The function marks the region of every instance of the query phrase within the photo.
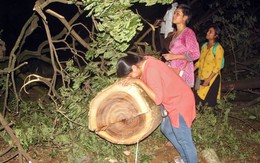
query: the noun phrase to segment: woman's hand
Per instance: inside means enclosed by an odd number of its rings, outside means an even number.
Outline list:
[[[171,60],[180,59],[186,59],[185,55],[177,54],[173,54],[173,53],[169,51],[169,53],[163,54],[162,55],[167,61]]]
[[[173,60],[174,58],[174,54],[170,52],[169,53],[163,54],[162,55],[165,59],[167,61]]]
[[[213,71],[208,78],[203,81],[205,82],[201,85],[205,86],[209,86],[210,84],[210,82],[216,74],[217,73],[213,73]]]
[[[209,86],[210,84],[210,79],[207,78],[206,81],[205,79],[202,85],[203,86]]]
[[[195,66],[194,66],[194,72],[199,68]]]

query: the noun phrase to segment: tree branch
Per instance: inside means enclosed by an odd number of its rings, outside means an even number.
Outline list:
[[[57,13],[49,9],[48,10],[47,8],[46,13],[48,13],[53,16],[59,19],[70,32],[71,32],[72,36],[74,36],[76,40],[78,40],[80,44],[89,50],[91,50],[91,47],[75,32],[75,30],[73,30],[69,23],[68,23],[64,17],[65,16],[60,15]]]
[[[36,161],[30,157],[30,155],[26,153],[26,152],[21,145],[19,140],[15,135],[13,131],[9,126],[7,122],[5,120],[2,114],[0,112],[0,121],[2,125],[5,129],[7,133],[8,133],[11,138],[14,145],[18,148],[18,152],[23,156],[24,156],[26,160],[32,163],[36,163]]]

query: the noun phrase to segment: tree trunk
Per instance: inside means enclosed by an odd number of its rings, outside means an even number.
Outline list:
[[[251,89],[260,88],[260,79],[250,79],[252,80],[247,80],[233,81],[223,82],[222,85],[222,91],[236,90],[240,90]]]
[[[90,106],[89,115],[89,129],[96,132],[100,136],[105,139],[113,143],[120,144],[132,144],[136,143],[140,141],[146,137],[158,127],[161,121],[161,116],[159,107],[155,105],[155,104],[141,88],[136,85],[123,86],[118,84],[113,84],[99,93],[91,102]]]

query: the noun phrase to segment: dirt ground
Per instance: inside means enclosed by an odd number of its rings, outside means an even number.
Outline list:
[[[174,163],[174,158],[177,156],[179,156],[178,152],[174,149],[174,147],[164,144],[157,144],[158,147],[159,145],[159,149],[155,150],[154,150],[150,148],[149,150],[152,154],[153,152],[153,159],[148,163]],[[51,156],[50,149],[40,149],[38,146],[37,148],[38,154],[37,158],[37,162],[40,163],[64,163],[67,162],[58,156]],[[5,162],[10,163],[18,163],[19,161],[18,156],[15,156],[12,160],[8,161],[7,160],[7,159],[12,157],[16,154],[15,149],[11,149],[6,155],[0,157],[0,161],[1,163]],[[3,149],[7,149],[9,146],[1,137],[0,140],[0,148],[2,153]],[[135,154],[131,154],[130,158],[129,156],[127,163],[131,163],[135,162]],[[206,163],[200,155],[199,156],[200,163]],[[33,151],[32,150],[28,153],[32,156]],[[139,154],[143,151],[138,151],[140,152]],[[88,163],[92,163],[90,162],[85,162]],[[109,163],[109,161],[106,162]]]
[[[175,147],[168,146],[165,144],[157,144],[160,148],[156,150],[150,149],[149,150],[153,155],[153,159],[148,163],[174,163],[174,157],[179,156],[177,151],[173,148]],[[40,147],[37,147],[37,152],[38,150],[37,157],[37,162],[40,163],[64,163],[67,161],[62,158],[63,157],[57,156],[52,156],[51,153],[50,149],[40,149]],[[10,163],[18,163],[19,161],[17,154],[14,158],[9,161],[7,161],[7,159],[12,157],[16,154],[16,150],[12,148],[6,155],[2,156],[0,154],[0,162],[3,163],[5,162]],[[259,144],[258,145],[254,144],[251,144],[252,148],[258,150],[251,160],[256,160],[249,163],[260,163],[257,161],[260,161],[259,158],[260,153]],[[0,151],[2,152],[10,146],[1,138],[0,139]],[[202,157],[200,152],[199,155],[199,162],[202,163],[207,163]],[[128,161],[127,163],[131,163],[135,162],[134,154],[132,154],[132,156]],[[28,153],[32,156],[33,156],[33,149]],[[237,162],[235,160],[234,163],[235,163]],[[88,163],[92,163],[90,162],[85,162]],[[233,163],[232,161],[229,163]],[[106,162],[109,163],[109,161]]]

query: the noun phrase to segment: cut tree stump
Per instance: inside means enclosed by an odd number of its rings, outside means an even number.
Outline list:
[[[157,106],[141,88],[134,84],[126,86],[120,85],[116,83],[98,93],[96,97],[92,100],[90,104],[89,115],[89,129],[96,132],[99,136],[113,143],[120,144],[133,144],[139,142],[145,138],[155,130],[159,125],[161,121],[161,115],[160,111],[159,106]]]

